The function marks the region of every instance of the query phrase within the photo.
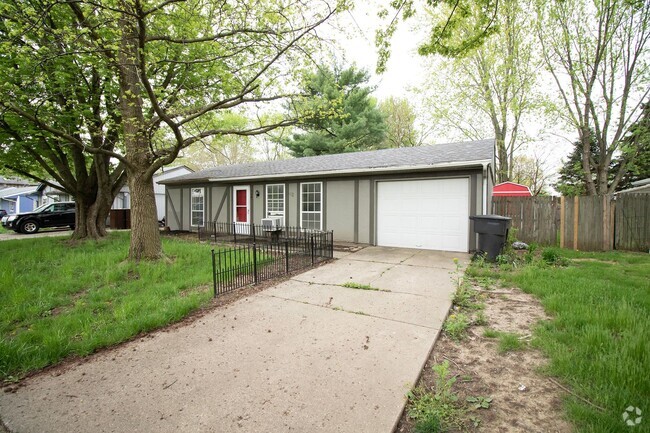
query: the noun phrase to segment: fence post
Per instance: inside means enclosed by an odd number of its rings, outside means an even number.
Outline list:
[[[213,224],[214,241],[216,244],[217,240],[217,222],[215,221],[213,221],[212,226]]]
[[[611,230],[610,232],[611,223],[610,218],[611,212],[611,208],[613,197],[612,195],[603,195],[603,251],[609,251],[614,249],[613,244],[613,238]]]
[[[578,234],[579,222],[579,198],[580,197],[576,196],[575,195],[574,200],[573,231],[574,229],[573,236],[573,249],[577,251],[578,249],[578,242],[579,238]]]
[[[609,232],[611,236],[612,246],[612,250],[617,250],[616,243],[616,201],[613,200],[615,195],[610,203],[609,216]]]
[[[284,242],[285,256],[285,265],[286,273],[289,273],[289,249],[288,240],[285,240]]]
[[[258,282],[257,263],[257,250],[256,243],[253,243],[253,260],[254,280],[254,284],[257,284]]]
[[[566,211],[564,207],[564,196],[563,196],[561,197],[560,198],[560,248],[564,248],[564,230],[565,230],[564,226],[566,223]]]
[[[255,244],[256,240],[255,227],[254,223],[251,223],[249,227],[249,228],[252,232],[253,236],[253,241]]]
[[[233,242],[236,243],[237,243],[236,236],[236,224],[234,220],[232,224],[233,228]]]
[[[211,250],[212,256],[213,278],[213,297],[215,297],[216,299],[217,293],[216,272],[216,268],[215,251],[214,249]]]
[[[311,260],[312,266],[314,265],[315,261],[314,253],[315,255],[314,246],[314,235],[312,234],[310,235],[311,249]]]

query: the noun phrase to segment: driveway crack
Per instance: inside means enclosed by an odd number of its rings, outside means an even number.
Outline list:
[[[405,324],[427,329],[435,330],[439,330],[439,328],[424,325],[395,319],[388,318],[367,313],[362,311],[358,311],[348,310],[341,307],[324,304],[318,304],[310,302],[293,299],[275,295],[263,295],[270,297],[287,301],[318,307],[335,311],[340,311],[345,313],[358,315],[370,317],[391,322]]]

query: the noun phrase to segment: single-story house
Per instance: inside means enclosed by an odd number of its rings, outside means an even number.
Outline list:
[[[492,196],[497,197],[509,196],[514,197],[531,197],[532,194],[528,186],[508,181],[509,182],[503,182],[493,186]]]
[[[492,139],[415,147],[390,149],[221,166],[165,180],[167,225],[173,230],[196,230],[210,221],[242,224],[260,224],[262,219],[273,216],[282,218],[282,225],[310,230],[333,230],[335,240],[376,245],[467,252],[476,248],[476,239],[469,216],[486,213],[493,183],[494,143]]]

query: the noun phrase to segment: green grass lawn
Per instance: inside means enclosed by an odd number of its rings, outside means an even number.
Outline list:
[[[71,245],[65,238],[41,238],[2,242],[2,257],[0,267],[0,380],[13,380],[35,370],[54,364],[71,355],[87,355],[103,347],[121,342],[142,333],[181,319],[211,299],[211,246],[163,238],[164,251],[171,261],[132,263],[125,261],[128,252],[129,232],[113,232],[106,240]]]
[[[552,319],[537,326],[535,343],[550,359],[546,373],[559,379],[579,396],[604,410],[599,409],[573,396],[566,397],[566,408],[568,415],[580,432],[650,431],[650,255],[618,252],[604,253],[584,253],[557,249],[560,255],[570,259],[568,267],[556,267],[531,265],[508,272],[500,272],[501,279],[539,297],[545,309]],[[639,407],[643,413],[642,424],[631,428],[623,424],[623,413],[628,406]]]

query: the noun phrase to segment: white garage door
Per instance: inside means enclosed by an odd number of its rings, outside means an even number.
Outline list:
[[[469,209],[469,179],[459,179],[412,180],[406,181],[378,182],[377,187],[377,245],[390,246],[464,252],[468,251]]]

